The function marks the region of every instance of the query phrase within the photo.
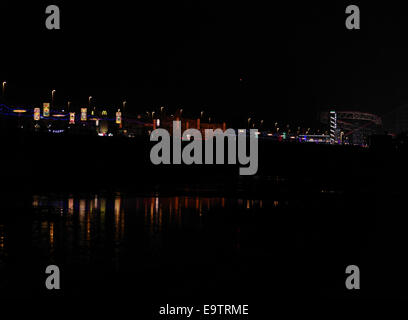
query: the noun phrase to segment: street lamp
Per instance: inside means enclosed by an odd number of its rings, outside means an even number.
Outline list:
[[[250,127],[250,123],[251,119],[250,116],[247,121],[248,121],[248,129]]]
[[[127,102],[125,99],[122,103],[123,108],[121,109],[123,109],[122,112],[122,118],[123,120],[123,116],[125,112],[125,109]]]
[[[94,110],[93,110],[91,111],[91,105],[91,101],[93,97],[91,96],[89,96],[88,99],[88,106],[89,112],[90,110],[91,112],[91,116],[92,115],[94,115]]]
[[[160,119],[163,120],[163,114],[164,106],[161,106],[160,109]]]
[[[2,95],[4,98],[5,94],[5,87],[7,83],[6,81],[3,81],[2,86]]]
[[[54,107],[54,96],[56,91],[54,88],[51,93],[52,97],[51,102],[52,100],[52,107]]]

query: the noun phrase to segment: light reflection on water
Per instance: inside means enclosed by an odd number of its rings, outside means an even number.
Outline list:
[[[4,226],[3,224],[0,224],[0,255],[2,255],[4,250],[5,241],[5,237]]]
[[[262,209],[266,206],[272,209],[278,206],[280,202],[276,200],[261,200],[218,197],[192,196],[161,196],[157,194],[150,196],[129,196],[117,193],[108,196],[100,194],[89,196],[69,196],[57,197],[33,196],[30,210],[33,217],[31,221],[31,243],[27,243],[43,256],[45,260],[52,261],[55,257],[62,255],[68,261],[87,263],[107,254],[115,269],[119,270],[120,260],[124,245],[130,238],[133,242],[135,238],[148,243],[141,244],[147,250],[155,251],[162,247],[167,238],[162,234],[170,230],[198,230],[206,226],[206,215],[214,213],[233,212],[237,210],[252,212],[252,210]],[[8,239],[7,224],[0,224],[0,264],[5,263],[8,252]],[[233,245],[235,249],[240,247],[239,226],[234,237],[235,241]],[[14,226],[14,230],[19,228]]]

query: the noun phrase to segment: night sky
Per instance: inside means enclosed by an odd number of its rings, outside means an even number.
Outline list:
[[[164,104],[171,111],[182,105],[186,115],[197,116],[202,109],[215,119],[238,120],[244,123],[249,116],[267,121],[313,121],[318,111],[333,108],[367,111],[383,115],[400,105],[408,103],[408,10],[400,5],[339,2],[335,4],[303,3],[283,6],[246,2],[195,1],[106,2],[71,2],[61,1],[26,3],[2,1],[0,5],[1,45],[0,79],[8,82],[8,100],[16,104],[37,104],[50,99],[51,90],[56,89],[56,105],[64,103],[69,99],[76,108],[87,104],[87,96],[92,95],[97,106],[118,106],[126,98],[129,108],[133,113],[156,109]],[[359,4],[361,12],[361,30],[350,31],[345,28],[345,7],[350,4]],[[45,25],[45,7],[51,4],[59,5],[61,12],[61,30],[46,30]]]

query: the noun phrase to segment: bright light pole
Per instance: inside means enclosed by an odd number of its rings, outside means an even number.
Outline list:
[[[164,106],[161,106],[160,109],[160,119],[163,120],[163,114]]]
[[[53,108],[54,108],[54,96],[56,91],[54,88],[51,93],[52,95],[52,99],[51,103]]]
[[[6,81],[3,81],[2,86],[2,95],[4,98],[5,94],[5,87],[7,83]]]
[[[89,110],[87,111],[91,113],[91,115],[94,115],[93,109],[91,112],[91,101],[93,97],[91,96],[89,96],[88,99],[88,108]]]

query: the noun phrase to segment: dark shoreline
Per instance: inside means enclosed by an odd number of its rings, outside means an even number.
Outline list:
[[[359,179],[381,178],[392,175],[397,177],[402,174],[406,175],[405,163],[408,158],[408,152],[394,150],[390,145],[379,148],[365,148],[354,146],[324,145],[305,143],[281,143],[259,138],[258,170],[254,176],[239,176],[239,169],[243,165],[187,165],[183,164],[153,165],[150,160],[150,151],[155,142],[150,142],[147,137],[139,138],[55,135],[14,135],[12,136],[0,136],[0,144],[3,154],[0,160],[0,177],[9,183],[14,179],[18,180],[18,184],[32,185],[53,184],[57,185],[90,183],[91,185],[108,184],[126,185],[140,183],[154,184],[172,180],[172,182],[201,183],[246,179],[250,180],[265,179],[276,176],[298,180],[320,181],[324,183],[341,184],[348,179],[355,181]]]

